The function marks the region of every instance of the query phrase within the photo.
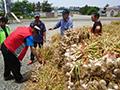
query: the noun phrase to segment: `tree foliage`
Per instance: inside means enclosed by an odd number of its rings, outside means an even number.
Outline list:
[[[18,14],[22,15],[31,13],[33,10],[33,4],[29,2],[27,1],[29,0],[24,0],[21,2],[18,1],[12,4],[12,8],[11,11],[17,14]]]
[[[29,0],[24,0],[21,2],[17,1],[13,3],[12,4],[11,11],[13,12],[17,15],[28,15],[32,13],[33,12],[37,12],[35,11],[39,12],[37,11],[41,12],[39,11],[47,12],[51,12],[52,10],[52,6],[51,8],[52,4],[48,3],[48,1],[44,1],[43,3],[38,2],[36,3],[31,3],[27,1]]]
[[[44,1],[41,6],[43,12],[51,12],[52,10],[52,4],[48,3],[48,1]]]
[[[85,6],[81,8],[80,9],[80,13],[84,15],[90,15],[94,12],[98,12],[99,10],[99,8],[98,7],[94,7],[86,5],[87,6]]]
[[[37,4],[36,2],[36,11],[41,11],[41,5],[39,1]]]

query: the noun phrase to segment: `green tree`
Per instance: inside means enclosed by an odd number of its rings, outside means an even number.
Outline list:
[[[52,6],[51,8],[52,4],[48,3],[48,1],[44,1],[41,6],[43,12],[51,12],[52,10]]]
[[[32,4],[33,11],[34,13],[36,8],[35,3],[32,3]]]
[[[13,3],[11,11],[15,13],[15,14],[22,15],[26,15],[31,13],[32,11],[33,13],[33,7],[32,3],[28,2],[28,0],[23,0],[22,2],[16,1],[18,2]]]
[[[97,13],[99,10],[99,8],[95,7],[91,7],[86,11],[88,12],[85,14],[90,15],[94,12],[95,13]]]
[[[41,6],[39,1],[36,5],[37,7],[36,6],[38,12],[39,11],[41,10]]]
[[[85,15],[87,11],[89,8],[89,6],[87,5],[83,6],[85,7],[80,8],[80,13],[84,15]]]
[[[0,0],[0,14],[3,13],[4,13],[3,4],[3,0]]]
[[[90,15],[94,12],[98,12],[99,10],[99,8],[98,7],[94,7],[86,5],[87,6],[85,6],[81,8],[80,9],[80,13],[84,15]]]

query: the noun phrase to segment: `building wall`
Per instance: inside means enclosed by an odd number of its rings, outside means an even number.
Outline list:
[[[40,16],[43,17],[51,18],[56,17],[59,15],[55,12],[40,12]]]
[[[109,17],[114,16],[118,15],[119,11],[120,10],[116,10],[112,9],[106,12],[107,16],[111,16]]]

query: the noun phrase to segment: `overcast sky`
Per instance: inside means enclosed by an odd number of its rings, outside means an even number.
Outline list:
[[[77,6],[81,7],[87,5],[85,4],[93,6],[104,7],[107,3],[111,6],[113,6],[120,5],[120,0],[48,0],[48,2],[53,3],[53,6],[62,6],[66,7],[73,6]],[[43,2],[43,0],[29,0],[27,1],[34,2],[39,2],[37,1]]]

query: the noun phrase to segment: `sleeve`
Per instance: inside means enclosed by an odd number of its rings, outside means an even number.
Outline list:
[[[61,25],[61,20],[55,25],[54,29],[56,29],[60,27]]]
[[[30,24],[30,26],[34,26],[35,24],[33,20]]]
[[[68,29],[73,28],[73,24],[72,20],[70,20]]]
[[[46,27],[44,23],[43,26],[43,32],[46,32]]]
[[[0,30],[0,43],[1,45],[4,41],[6,37],[4,31],[2,30]]]
[[[33,36],[28,36],[26,39],[26,44],[25,42],[26,46],[34,46],[34,43]]]
[[[8,35],[10,35],[10,31],[11,31],[10,27],[7,25],[6,24],[8,31],[7,30]]]
[[[2,38],[2,34],[0,30],[0,43],[1,45],[3,41]]]

